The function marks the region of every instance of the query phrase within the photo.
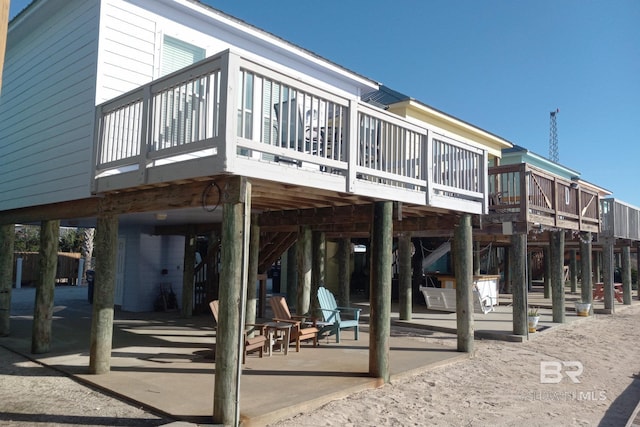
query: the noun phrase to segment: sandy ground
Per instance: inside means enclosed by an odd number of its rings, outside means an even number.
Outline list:
[[[640,305],[618,311],[614,316],[602,316],[544,331],[525,343],[512,343],[492,341],[476,341],[474,358],[428,371],[417,376],[394,382],[378,389],[364,392],[328,404],[317,410],[280,422],[277,426],[550,426],[624,426],[640,399],[640,380],[636,379],[640,368],[638,348],[640,344]],[[576,382],[569,378],[572,373]]]
[[[599,316],[539,333],[527,343],[511,343],[487,340],[476,341],[474,358],[427,371],[416,376],[396,381],[381,388],[360,393],[328,404],[314,411],[280,422],[277,426],[503,426],[624,426],[640,398],[640,381],[636,380],[640,365],[637,349],[640,341],[640,306],[622,309],[614,316]],[[28,426],[37,425],[60,426],[102,425],[107,426],[154,426],[172,422],[84,386],[58,372],[32,362],[0,347],[0,426]],[[451,335],[434,334],[427,339],[450,341]],[[541,361],[547,366],[541,374]],[[571,372],[577,382],[570,380]]]

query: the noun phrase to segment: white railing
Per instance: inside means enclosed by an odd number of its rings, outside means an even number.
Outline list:
[[[487,155],[485,150],[460,141],[451,135],[444,136],[439,129],[415,125],[393,114],[355,99],[333,93],[241,57],[230,51],[226,51],[114,99],[97,107],[94,188],[95,193],[127,187],[226,173],[245,175],[250,177],[309,183],[313,186],[401,201],[433,205],[477,213],[486,212]],[[323,178],[310,180],[303,178],[304,174]]]

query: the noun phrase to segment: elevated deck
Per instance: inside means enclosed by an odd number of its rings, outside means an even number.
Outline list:
[[[549,173],[525,163],[490,167],[488,173],[490,197],[489,214],[482,220],[488,223],[487,230],[502,231],[504,222],[510,224],[514,232],[527,232],[533,229],[540,229],[547,227],[581,231],[600,232],[600,207],[599,194],[591,189],[582,187],[577,183]]]
[[[293,78],[265,65],[247,60],[232,51],[228,50],[130,92],[97,107],[92,191],[96,195],[123,190],[159,186],[177,182],[202,181],[220,175],[238,175],[258,180],[302,186],[343,195],[397,201],[414,205],[480,214],[487,212],[487,153],[486,148],[433,126],[418,126],[384,110],[365,103],[340,91],[309,85],[301,78]]]

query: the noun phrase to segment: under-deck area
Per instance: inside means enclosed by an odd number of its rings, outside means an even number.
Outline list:
[[[101,375],[87,375],[88,358],[86,347],[89,337],[89,324],[77,322],[90,317],[92,307],[87,301],[87,287],[56,287],[56,302],[54,310],[52,351],[42,355],[30,355],[31,317],[35,288],[15,289],[12,307],[12,336],[0,339],[1,345],[75,377],[80,381],[151,410],[173,418],[211,424],[215,362],[211,355],[215,340],[214,323],[211,315],[199,315],[189,319],[180,318],[177,312],[128,313],[116,311],[111,372]],[[363,309],[360,340],[354,341],[352,331],[345,331],[341,343],[335,344],[335,337],[323,339],[316,349],[306,343],[298,354],[292,346],[287,356],[278,351],[261,359],[255,354],[249,355],[242,371],[241,390],[241,416],[248,425],[262,425],[318,407],[332,400],[381,385],[378,380],[368,375],[368,302],[353,302]],[[398,378],[464,359],[470,355],[456,351],[456,314],[427,310],[424,300],[414,299],[412,321],[398,321],[397,305],[393,303],[391,317],[393,325],[390,341],[391,379]],[[473,315],[477,339],[514,340],[521,337],[512,335],[512,314],[508,295],[501,295],[501,305],[493,313]],[[541,321],[538,331],[532,338],[559,324],[551,322],[550,300],[545,300],[539,288],[529,293],[529,304],[541,307]],[[579,317],[572,313],[570,301],[575,295],[568,293],[566,297],[568,311],[567,322],[590,321],[594,317]],[[596,314],[603,303],[596,302]],[[278,384],[278,393],[273,393],[274,384]],[[634,297],[633,304],[640,304]]]

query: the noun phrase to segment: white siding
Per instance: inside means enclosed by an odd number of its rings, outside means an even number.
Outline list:
[[[0,100],[0,210],[82,198],[90,196],[90,174],[95,98],[95,78],[99,3],[79,0],[53,1],[36,11],[23,23],[29,28],[29,32],[9,33],[4,72],[4,84]]]
[[[157,38],[155,21],[149,18],[149,14],[142,11],[121,0],[103,2],[100,36],[100,58],[99,56],[97,103],[101,103],[123,93],[147,83],[153,79],[156,60],[156,46]]]

